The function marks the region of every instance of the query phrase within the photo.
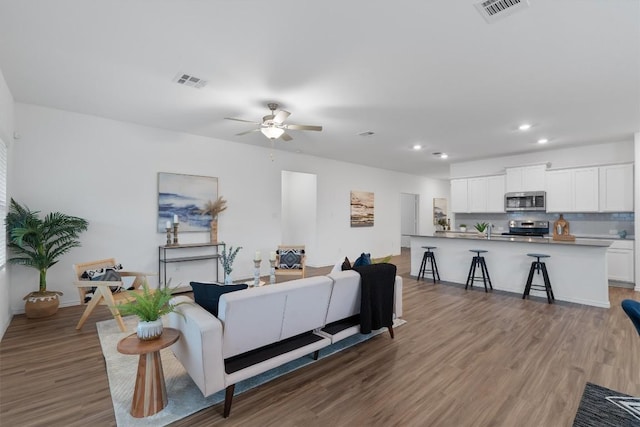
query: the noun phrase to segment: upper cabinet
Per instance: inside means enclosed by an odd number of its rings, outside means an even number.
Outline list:
[[[540,165],[526,166],[522,167],[506,168],[506,192],[540,191],[544,190],[546,186],[546,167],[545,163]]]
[[[450,182],[451,186],[451,190],[450,194],[451,200],[451,211],[455,213],[457,212],[460,213],[468,212],[468,199],[467,179],[452,179]]]
[[[505,178],[503,174],[496,176],[482,177],[463,179],[457,179],[451,180],[451,208],[452,212],[464,213],[497,212],[504,212],[504,204]]]
[[[599,200],[601,212],[634,212],[633,175],[633,164],[625,164],[623,165],[604,166],[599,168],[600,188],[600,196]]]
[[[597,212],[599,209],[599,191],[598,193],[599,172],[597,167],[583,168],[548,171],[546,174],[546,202],[547,212]]]

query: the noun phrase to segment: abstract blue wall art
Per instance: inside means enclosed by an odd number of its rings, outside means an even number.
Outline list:
[[[158,209],[157,232],[165,232],[167,223],[173,224],[175,215],[179,216],[179,232],[209,232],[211,217],[207,215],[201,215],[200,211],[208,201],[215,201],[218,196],[218,178],[212,177],[158,172]]]

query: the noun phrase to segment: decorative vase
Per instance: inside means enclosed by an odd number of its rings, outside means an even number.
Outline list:
[[[213,219],[211,222],[210,227],[210,243],[217,244],[218,242],[218,223],[217,219]]]
[[[227,285],[231,285],[233,284],[233,280],[231,276],[230,272],[225,274],[225,279],[224,284]]]
[[[158,319],[153,321],[139,321],[137,328],[137,335],[140,340],[146,341],[155,339],[159,338],[162,334],[163,330],[163,326],[162,319]]]
[[[460,228],[461,233],[462,232],[466,232],[467,228],[462,226]]]
[[[46,291],[44,292],[32,292],[24,297],[25,303],[25,313],[27,318],[41,318],[50,316],[56,313],[59,307],[59,296],[63,293],[55,291]]]

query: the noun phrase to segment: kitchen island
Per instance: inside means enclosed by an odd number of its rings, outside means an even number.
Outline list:
[[[503,236],[482,237],[474,233],[457,233],[437,232],[433,236],[419,235],[411,235],[411,275],[417,277],[419,271],[424,250],[421,246],[436,246],[435,253],[440,276],[443,281],[465,284],[473,255],[470,249],[483,249],[488,251],[484,256],[494,289],[516,293],[522,296],[531,263],[535,258],[528,257],[527,253],[542,253],[550,255],[545,261],[556,300],[606,308],[610,307],[608,291],[607,249],[613,241],[596,239],[578,239],[574,242],[564,241],[555,241],[550,238],[535,237]],[[531,290],[531,295],[546,297],[544,291]],[[542,275],[535,274],[534,283],[542,283]],[[473,289],[481,289],[484,293],[484,287],[476,282]]]

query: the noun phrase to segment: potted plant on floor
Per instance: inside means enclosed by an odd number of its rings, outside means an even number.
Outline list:
[[[137,327],[137,335],[140,340],[152,340],[158,338],[162,335],[163,329],[162,316],[175,311],[176,305],[169,303],[173,296],[173,289],[168,284],[155,290],[150,289],[146,280],[142,286],[142,292],[136,292],[128,291],[132,299],[117,306],[117,308],[122,316],[131,315],[136,315],[139,319]]]
[[[5,220],[7,238],[9,249],[16,255],[8,259],[8,262],[37,269],[39,273],[39,289],[25,296],[25,312],[28,318],[38,318],[52,315],[57,312],[59,305],[59,297],[63,292],[47,290],[47,270],[57,263],[62,255],[74,248],[80,246],[79,235],[88,228],[88,222],[81,218],[56,212],[47,214],[44,219],[40,218],[39,211],[33,211],[11,199],[9,210]]]

